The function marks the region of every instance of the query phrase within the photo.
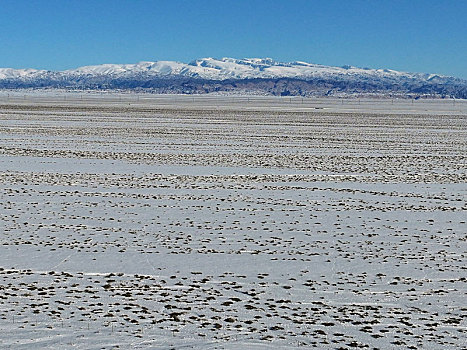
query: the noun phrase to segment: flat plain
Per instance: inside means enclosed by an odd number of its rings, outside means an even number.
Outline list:
[[[305,347],[323,349],[460,349],[467,344],[466,329],[466,209],[467,101],[427,100],[314,99],[240,96],[173,96],[134,94],[0,92],[0,349],[25,349],[44,348],[77,349],[149,348],[160,349],[272,349]]]

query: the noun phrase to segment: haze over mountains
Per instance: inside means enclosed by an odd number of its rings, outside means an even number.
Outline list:
[[[376,69],[360,68],[349,66],[333,67],[297,61],[288,63],[278,62],[268,58],[237,59],[231,58],[216,59],[212,58],[205,58],[186,63],[170,61],[142,62],[134,64],[107,64],[83,67],[64,71],[0,68],[0,89],[47,88],[76,89],[108,89],[145,90],[160,93],[181,93],[196,94],[200,93],[251,94],[314,96],[373,96],[404,97],[467,98],[467,80],[434,74],[400,72],[388,69]]]

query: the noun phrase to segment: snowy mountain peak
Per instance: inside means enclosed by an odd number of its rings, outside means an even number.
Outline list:
[[[44,70],[30,69],[32,68],[24,69],[2,68],[0,68],[0,80],[3,79],[8,79],[23,78],[34,77],[38,75],[39,74],[43,74],[48,72]]]
[[[150,87],[159,83],[170,89],[170,81],[190,79],[194,82],[202,80],[218,84],[227,84],[234,80],[252,80],[285,79],[301,81],[307,86],[292,91],[284,87],[282,93],[292,93],[305,94],[311,88],[318,89],[327,95],[335,91],[359,91],[370,93],[386,90],[397,91],[413,91],[418,92],[434,91],[441,95],[451,94],[453,90],[457,96],[467,96],[467,81],[435,74],[409,73],[386,69],[359,68],[351,66],[334,67],[298,61],[290,62],[279,62],[269,58],[247,58],[239,59],[226,57],[219,59],[208,57],[192,61],[188,64],[174,61],[144,61],[133,64],[108,64],[85,66],[74,69],[56,72],[43,70],[0,68],[0,87],[64,87],[89,86],[93,88],[112,87]],[[195,84],[191,89],[210,91],[206,88],[201,88]]]
[[[210,80],[243,79],[261,78],[265,79],[274,78],[292,78],[303,79],[332,77],[336,78],[355,77],[359,76],[367,79],[373,77],[381,78],[408,77],[420,78],[423,76],[427,79],[440,79],[447,78],[439,75],[425,75],[417,73],[407,73],[386,69],[378,69],[358,68],[351,66],[335,67],[320,65],[299,61],[286,63],[276,61],[270,58],[248,58],[238,59],[225,57],[221,59],[209,57],[195,60],[187,64],[173,61],[144,61],[133,64],[106,64],[85,66],[60,72],[51,72],[42,70],[26,69],[14,69],[6,68],[0,69],[0,79],[31,78],[38,75],[43,75],[47,73],[64,76],[97,76],[124,77],[145,75],[150,76],[165,76],[172,75],[201,78]]]

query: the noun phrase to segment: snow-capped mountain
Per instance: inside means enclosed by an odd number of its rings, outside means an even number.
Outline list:
[[[260,93],[310,95],[363,94],[367,93],[378,94],[413,94],[467,98],[467,81],[461,79],[433,74],[409,73],[385,69],[371,69],[348,66],[340,67],[333,67],[297,61],[287,63],[277,62],[269,58],[257,58],[243,59],[225,58],[221,59],[206,58],[193,61],[187,64],[173,61],[142,62],[134,64],[108,64],[81,67],[76,69],[55,72],[43,70],[0,68],[0,88],[28,88],[47,87],[51,88],[136,89],[150,89],[160,92],[176,92],[195,93],[239,90]]]

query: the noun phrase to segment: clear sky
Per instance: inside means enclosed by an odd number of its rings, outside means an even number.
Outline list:
[[[467,79],[467,0],[372,0],[330,0],[323,1],[303,0],[189,0],[154,1],[144,0],[0,0],[0,67],[33,68],[60,70],[101,63],[135,63],[141,61],[172,60],[185,62],[204,57],[269,57],[281,61],[298,60],[336,66],[349,65],[374,68],[388,68],[405,71],[438,73]]]

